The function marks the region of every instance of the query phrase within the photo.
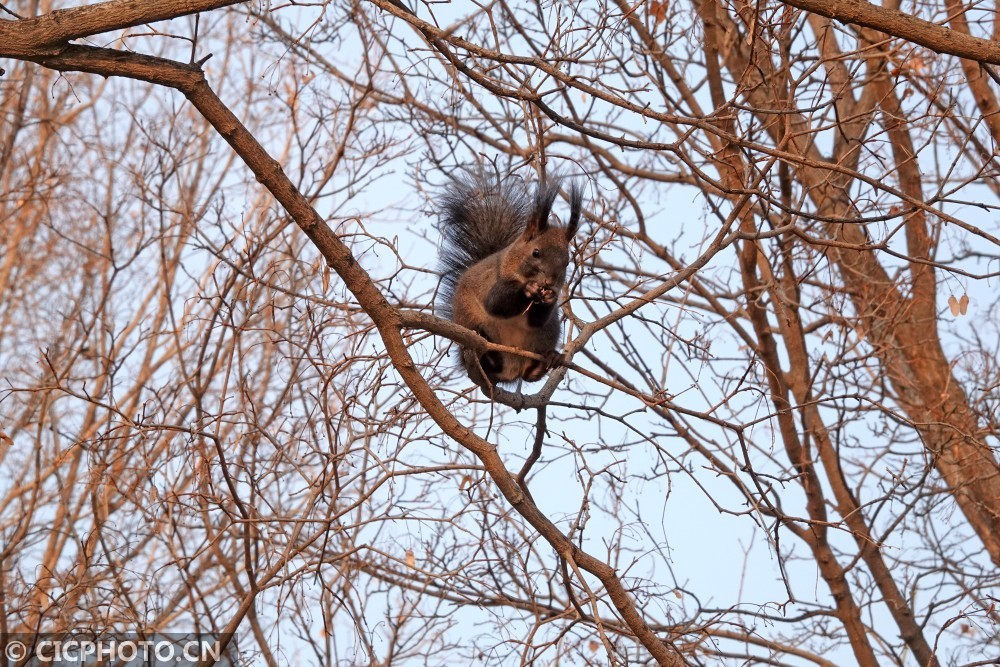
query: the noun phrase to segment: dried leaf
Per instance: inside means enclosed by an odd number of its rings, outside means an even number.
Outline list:
[[[109,490],[106,484],[101,483],[96,489],[94,507],[94,517],[96,523],[104,523],[107,519],[109,515]]]
[[[415,557],[413,552],[411,549],[407,549],[405,556],[407,565],[412,568],[415,568]]]
[[[599,650],[600,646],[599,642],[594,640],[590,640],[588,644],[588,648],[591,653],[595,653]]]
[[[960,312],[960,308],[959,303],[955,296],[951,295],[948,301],[949,307],[953,316],[958,316]]]
[[[196,460],[195,469],[196,478],[199,491],[203,493],[207,493],[209,488],[210,474],[210,468],[208,460],[203,456],[199,455]]]
[[[959,306],[961,314],[964,315],[967,313],[969,303],[969,299],[967,295],[963,293],[963,295],[959,301]]]
[[[657,25],[665,20],[667,8],[667,2],[664,0],[652,0],[648,5],[648,9],[650,16],[652,16],[654,20],[654,25]]]

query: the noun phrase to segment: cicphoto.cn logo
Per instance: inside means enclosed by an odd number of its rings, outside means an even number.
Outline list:
[[[204,663],[224,666],[237,664],[235,638],[215,635],[181,634],[174,635],[158,634],[144,637],[135,636],[81,637],[63,635],[11,636],[2,648],[8,667],[18,666],[33,667],[37,665],[86,665],[98,663],[113,663],[121,665],[180,666]]]

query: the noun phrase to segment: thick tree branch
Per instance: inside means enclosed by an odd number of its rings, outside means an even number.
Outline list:
[[[896,37],[918,44],[936,52],[949,54],[984,63],[1000,64],[1000,43],[971,36],[893,9],[880,7],[861,0],[783,0],[785,4],[844,23],[849,23],[875,29]]]
[[[0,57],[25,58],[56,52],[60,46],[72,40],[113,30],[119,30],[135,26],[171,19],[238,4],[246,0],[164,0],[153,2],[138,0],[113,0],[104,3],[58,10],[33,18],[0,21]]]

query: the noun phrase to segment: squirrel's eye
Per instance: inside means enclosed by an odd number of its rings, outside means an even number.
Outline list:
[[[541,255],[541,251],[539,248],[535,248],[532,252],[532,256],[536,258],[540,257]]]

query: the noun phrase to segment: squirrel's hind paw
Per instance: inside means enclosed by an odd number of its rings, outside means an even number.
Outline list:
[[[540,380],[548,371],[557,366],[564,365],[566,361],[565,355],[555,350],[550,350],[542,355],[545,359],[541,361],[534,360],[527,366],[522,374],[522,378],[528,382],[534,382]]]

